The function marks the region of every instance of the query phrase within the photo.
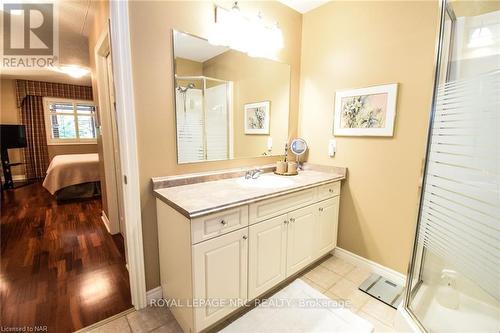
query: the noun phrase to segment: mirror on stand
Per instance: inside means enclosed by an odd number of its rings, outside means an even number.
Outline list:
[[[301,138],[297,138],[293,140],[292,141],[290,145],[290,149],[295,156],[296,156],[296,160],[298,167],[299,171],[303,169],[302,162],[300,161],[300,157],[306,153],[307,149],[307,144],[305,140]]]

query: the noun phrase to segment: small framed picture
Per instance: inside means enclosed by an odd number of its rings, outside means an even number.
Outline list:
[[[397,84],[389,84],[371,87],[338,92],[336,93],[335,98],[334,136],[393,136],[396,111],[397,88]]]
[[[244,124],[245,134],[269,135],[270,131],[270,101],[264,101],[262,102],[245,104],[244,109]]]

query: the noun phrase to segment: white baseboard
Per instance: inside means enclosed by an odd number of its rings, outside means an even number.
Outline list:
[[[102,211],[101,218],[108,232],[110,233],[110,222],[107,216],[104,211]]]
[[[406,275],[400,273],[394,270],[379,264],[375,262],[355,254],[351,252],[341,248],[337,247],[333,253],[334,256],[350,262],[359,267],[364,267],[369,270],[386,278],[400,285],[404,286],[406,281]]]
[[[155,300],[162,299],[163,295],[161,286],[159,286],[155,288],[147,291],[146,294],[146,298],[148,306],[150,304],[152,300]]]

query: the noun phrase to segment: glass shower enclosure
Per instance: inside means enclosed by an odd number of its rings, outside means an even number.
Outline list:
[[[175,76],[175,92],[177,136],[178,163],[186,163],[209,160],[223,160],[232,158],[232,135],[231,131],[232,105],[231,99],[232,93],[232,82],[203,76]]]
[[[500,332],[500,111],[500,1],[442,1],[440,28],[434,96],[428,138],[428,143],[416,236],[408,274],[404,309],[423,332]]]

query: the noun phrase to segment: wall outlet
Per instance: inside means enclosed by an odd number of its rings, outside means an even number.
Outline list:
[[[334,157],[336,152],[336,141],[335,139],[331,139],[329,140],[328,149],[328,153],[329,157]]]

